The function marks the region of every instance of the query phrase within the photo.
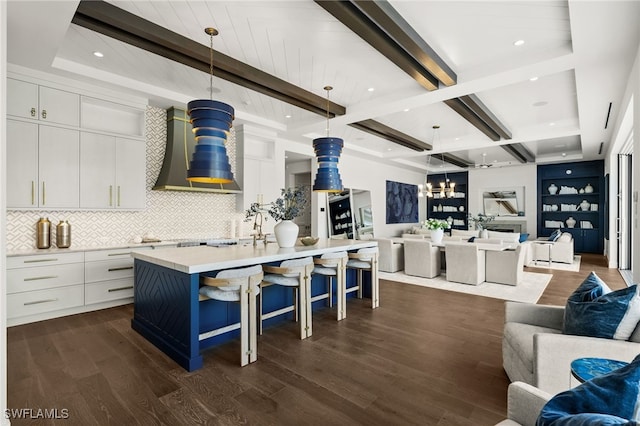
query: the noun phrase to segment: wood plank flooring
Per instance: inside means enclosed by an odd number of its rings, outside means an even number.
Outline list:
[[[381,307],[372,311],[368,300],[349,300],[347,319],[337,323],[334,311],[328,308],[313,313],[314,336],[302,342],[297,338],[298,328],[294,323],[283,323],[267,329],[259,339],[259,361],[243,368],[238,365],[239,341],[206,350],[203,369],[188,373],[130,328],[132,305],[8,328],[8,408],[69,409],[69,418],[57,422],[72,425],[189,425],[196,424],[239,425],[492,425],[505,418],[507,378],[502,368],[501,347],[504,301],[381,280]],[[583,255],[580,273],[528,268],[532,272],[549,272],[555,275],[538,303],[564,305],[566,298],[590,271],[595,270],[613,289],[625,287],[625,283],[616,270],[608,269],[603,256]],[[12,425],[31,424],[56,424],[48,420],[29,421],[12,419]]]

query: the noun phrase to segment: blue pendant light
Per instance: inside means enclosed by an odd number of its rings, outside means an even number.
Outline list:
[[[345,142],[339,138],[329,137],[329,91],[333,89],[330,85],[323,88],[327,91],[327,137],[317,138],[313,140],[313,145],[318,163],[318,169],[313,187],[313,191],[324,192],[343,192],[343,187],[338,168],[338,160]]]
[[[187,108],[197,143],[187,173],[187,180],[202,183],[230,183],[234,179],[225,145],[234,119],[234,107],[219,101],[213,101],[213,37],[219,33],[215,28],[208,27],[203,31],[210,36],[210,99],[200,99],[189,102]]]

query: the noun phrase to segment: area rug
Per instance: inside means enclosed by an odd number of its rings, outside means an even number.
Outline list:
[[[581,255],[574,255],[574,259],[572,264],[557,262],[551,262],[550,266],[547,261],[532,261],[526,266],[528,267],[546,269],[553,269],[557,270],[578,272],[580,269]]]
[[[450,291],[458,292],[499,299],[530,303],[536,303],[542,294],[552,278],[552,274],[548,274],[529,272],[524,272],[523,279],[521,283],[516,286],[506,285],[486,282],[476,286],[446,281],[445,276],[442,275],[432,279],[406,275],[401,271],[395,273],[379,272],[379,279],[393,281],[401,283],[435,288]]]

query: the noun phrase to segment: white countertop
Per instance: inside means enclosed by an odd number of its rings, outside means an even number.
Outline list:
[[[7,257],[19,256],[40,255],[53,254],[58,255],[62,253],[67,253],[85,251],[92,251],[118,249],[129,248],[135,249],[136,248],[146,248],[150,247],[152,248],[166,246],[176,245],[177,241],[160,241],[162,242],[139,243],[126,243],[114,245],[96,246],[87,246],[73,245],[68,248],[58,248],[53,246],[48,249],[42,249],[32,248],[24,250],[7,251]]]
[[[281,248],[275,243],[264,244],[260,243],[255,247],[251,245],[235,245],[219,247],[207,246],[201,246],[174,248],[166,248],[162,250],[150,250],[132,251],[132,257],[178,271],[190,274],[211,271],[234,268],[309,256],[316,256],[326,253],[344,250],[348,251],[377,246],[377,242],[370,240],[340,240],[322,239],[312,246],[296,246],[292,248]]]

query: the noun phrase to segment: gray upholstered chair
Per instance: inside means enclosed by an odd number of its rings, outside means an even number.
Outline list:
[[[512,285],[516,285],[521,282],[524,271],[524,261],[526,248],[519,244],[515,250],[491,251],[486,251],[486,281],[488,282]]]
[[[255,298],[260,292],[260,283],[263,277],[263,272],[261,264],[245,268],[224,270],[217,273],[216,277],[201,276],[200,280],[201,286],[199,290],[199,301],[210,299],[229,302],[240,302],[240,309],[241,358],[240,363],[243,366],[257,360],[257,333],[255,328],[257,319]],[[230,331],[230,327],[223,327],[222,329],[212,330],[203,333],[207,338]]]
[[[495,426],[535,426],[537,419],[545,404],[551,399],[552,395],[528,384],[523,382],[514,382],[509,385],[507,399],[507,419],[500,422]]]
[[[440,275],[441,265],[441,256],[440,249],[432,245],[430,240],[418,239],[408,239],[404,241],[404,255],[405,263],[404,270],[405,274],[415,276],[430,278]]]
[[[476,244],[464,242],[458,243],[453,242],[445,244],[446,272],[446,277],[448,281],[477,285],[483,283],[485,279],[486,258],[484,250],[479,250]]]
[[[377,241],[379,250],[379,271],[388,272],[396,272],[404,269],[404,253],[403,244],[395,243],[390,238],[376,238],[373,240]]]

